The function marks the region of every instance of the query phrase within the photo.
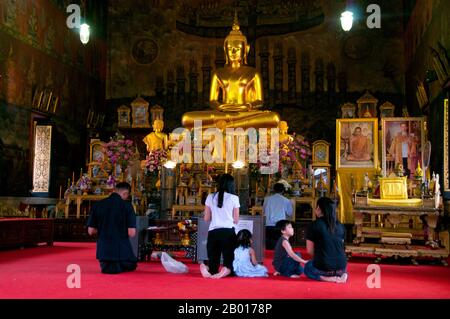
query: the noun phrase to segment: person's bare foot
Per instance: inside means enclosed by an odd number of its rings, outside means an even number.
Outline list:
[[[209,268],[203,263],[201,264],[200,265],[200,271],[203,277],[206,278],[211,278],[211,273],[210,275]]]
[[[290,278],[300,278],[300,275],[291,275]]]
[[[277,271],[276,270],[273,274],[273,276],[278,276],[281,274]]]
[[[211,276],[211,278],[216,279],[224,278],[225,277],[229,275],[230,275],[231,271],[227,267],[223,267],[220,271],[220,272],[216,274]]]
[[[346,282],[348,278],[348,274],[346,273],[342,274],[341,276],[337,276],[336,283],[346,283]]]

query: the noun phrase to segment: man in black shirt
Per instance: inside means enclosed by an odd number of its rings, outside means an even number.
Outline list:
[[[133,252],[129,238],[136,236],[136,218],[134,210],[130,202],[126,201],[132,189],[128,183],[123,182],[117,184],[114,192],[107,198],[95,204],[91,210],[87,225],[89,235],[93,235],[98,234],[96,258],[99,260],[102,273],[113,274],[135,270],[137,266],[137,259]]]

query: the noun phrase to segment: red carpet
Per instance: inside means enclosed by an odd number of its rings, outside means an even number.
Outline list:
[[[450,298],[450,268],[438,265],[422,265],[418,266],[406,265],[381,264],[381,288],[367,288],[366,279],[370,274],[365,271],[372,260],[354,260],[348,264],[349,280],[346,284],[325,283],[313,281],[303,276],[299,279],[275,277],[252,279],[232,277],[219,280],[203,279],[200,274],[198,265],[185,260],[190,269],[190,273],[181,275],[166,273],[159,261],[139,263],[138,271],[117,275],[104,275],[99,272],[99,267],[95,257],[95,243],[56,243],[54,247],[43,246],[18,250],[0,251],[0,298],[53,298],[116,298],[201,299],[217,298],[250,299],[269,299],[370,298],[394,299],[399,298]],[[69,289],[66,285],[66,279],[70,274],[65,272],[68,264],[78,264],[81,268],[81,289]],[[271,262],[272,252],[268,251],[265,264],[272,271]]]

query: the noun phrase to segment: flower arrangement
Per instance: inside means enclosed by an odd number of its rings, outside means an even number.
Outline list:
[[[305,139],[302,135],[298,135],[294,133],[292,136],[294,138],[283,141],[279,143],[279,162],[278,171],[280,172],[292,169],[294,163],[299,162],[302,164],[302,167],[306,167],[307,160],[311,155],[311,151],[309,143]],[[267,167],[271,166],[271,160],[268,161],[268,163],[264,163],[259,159],[256,167],[252,168],[251,174],[256,174],[256,170],[260,171],[261,167]],[[270,150],[267,155],[270,160],[271,154]]]
[[[127,168],[130,160],[131,160],[134,153],[133,145],[133,141],[125,139],[123,135],[117,132],[113,138],[112,136],[110,141],[104,145],[104,152],[113,166],[119,164],[123,171]]]
[[[167,158],[167,152],[164,150],[153,150],[147,155],[146,160],[145,166],[146,170],[147,173],[154,174],[158,173],[161,169],[162,165],[166,162]]]
[[[177,226],[180,233],[186,233],[193,232],[197,230],[197,225],[193,223],[194,222],[190,219],[189,219],[177,223]]]
[[[79,180],[77,183],[77,188],[81,190],[82,191],[86,192],[91,189],[92,183],[92,181],[87,174],[83,174],[83,175]]]
[[[107,180],[106,183],[108,189],[112,189],[114,188],[116,184],[116,180],[114,176],[113,175],[109,175]]]

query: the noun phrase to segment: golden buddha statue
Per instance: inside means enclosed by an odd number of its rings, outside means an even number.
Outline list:
[[[182,118],[182,126],[192,130],[195,120],[202,120],[202,125],[203,129],[216,127],[216,123],[221,120],[226,121],[226,128],[276,128],[280,120],[279,116],[276,112],[257,110],[256,109],[262,106],[262,88],[261,77],[255,68],[246,65],[246,59],[250,48],[246,38],[240,30],[236,14],[234,20],[231,32],[226,38],[224,42],[224,47],[226,58],[226,65],[222,68],[217,69],[213,75],[211,84],[210,97],[210,105],[216,110],[204,111],[195,111],[185,113]],[[220,91],[222,94],[222,101],[219,100]]]
[[[288,125],[286,121],[280,121],[279,124],[278,129],[279,127],[279,142],[282,143],[292,142],[293,141],[293,137],[292,136],[288,134]]]
[[[154,150],[156,150],[167,149],[168,145],[168,139],[167,134],[163,133],[162,130],[164,126],[164,124],[163,120],[158,119],[154,121],[152,126],[154,131],[146,136],[143,140],[144,142],[147,146],[147,151],[150,152]]]
[[[300,162],[301,161],[295,161],[292,168],[292,180],[302,180],[304,179],[303,168]]]

